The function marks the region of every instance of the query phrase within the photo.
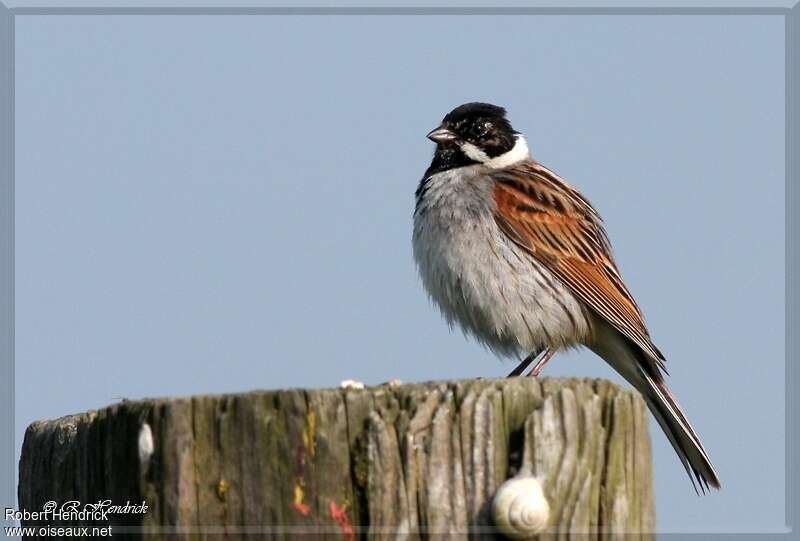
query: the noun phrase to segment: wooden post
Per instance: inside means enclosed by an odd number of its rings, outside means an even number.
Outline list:
[[[109,499],[113,505],[147,505],[146,513],[132,512],[75,520],[23,520],[23,526],[111,526],[114,537],[147,533],[166,539],[185,532],[200,540],[223,534],[261,533],[283,538],[315,533],[338,540],[383,534],[404,538],[427,538],[437,533],[478,538],[499,538],[491,517],[491,500],[498,486],[512,476],[530,475],[538,477],[550,508],[547,530],[538,538],[555,539],[559,533],[589,533],[601,539],[634,532],[651,539],[654,523],[652,470],[647,411],[639,395],[602,380],[513,378],[317,390],[285,390],[121,402],[101,410],[30,424],[25,435],[20,465],[19,508],[40,511],[49,501],[91,503]]]

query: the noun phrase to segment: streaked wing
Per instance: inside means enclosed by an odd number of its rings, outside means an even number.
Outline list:
[[[527,160],[506,168],[490,172],[495,181],[494,196],[496,205],[495,218],[500,227],[508,236],[565,283],[578,298],[636,344],[663,369],[663,357],[651,340],[639,308],[624,284],[612,257],[610,245],[598,214],[586,199],[554,173],[535,161]]]

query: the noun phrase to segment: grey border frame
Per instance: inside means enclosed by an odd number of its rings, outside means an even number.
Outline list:
[[[758,0],[749,3],[732,0],[702,4],[671,6],[669,0],[635,0],[613,7],[602,7],[590,2],[576,2],[566,6],[556,0],[546,2],[531,0],[527,6],[479,7],[414,6],[374,7],[362,5],[338,6],[234,6],[180,7],[168,6],[134,7],[121,5],[112,7],[62,6],[10,7],[0,0],[0,413],[0,434],[7,436],[0,439],[0,507],[16,508],[14,422],[15,387],[14,350],[14,246],[15,98],[14,93],[15,19],[18,15],[343,15],[567,15],[783,15],[785,19],[785,128],[786,294],[785,332],[786,427],[786,534],[769,534],[795,537],[794,527],[798,522],[797,494],[800,483],[799,453],[800,433],[797,426],[798,397],[794,391],[800,387],[800,372],[794,362],[798,357],[800,340],[793,333],[797,326],[800,310],[796,278],[800,256],[800,219],[792,212],[800,206],[799,168],[800,162],[799,128],[800,124],[800,4],[794,0],[759,6]]]
[[[0,455],[0,507],[15,506],[14,490],[15,472],[14,415],[15,407],[14,334],[14,135],[14,54],[15,33],[14,14],[0,1],[0,411],[8,414],[0,414]]]

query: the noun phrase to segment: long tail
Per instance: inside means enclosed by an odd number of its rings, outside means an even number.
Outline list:
[[[720,480],[699,437],[689,422],[684,412],[659,374],[655,378],[648,374],[645,368],[638,366],[644,385],[637,385],[631,382],[644,397],[649,408],[667,436],[690,477],[697,492],[696,478],[702,492],[706,492],[710,486],[719,489],[721,485]]]
[[[689,422],[686,415],[667,386],[657,365],[640,349],[608,324],[598,320],[596,328],[598,332],[597,340],[590,347],[607,362],[643,395],[646,403],[674,448],[697,492],[699,483],[700,491],[706,492],[710,486],[719,489],[722,484],[699,437]]]

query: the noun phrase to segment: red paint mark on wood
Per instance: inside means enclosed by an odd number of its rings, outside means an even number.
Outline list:
[[[311,510],[309,506],[304,503],[300,502],[294,502],[292,505],[295,510],[296,510],[305,516],[309,514]]]
[[[340,527],[345,538],[349,541],[355,541],[355,533],[352,525],[346,512],[346,507],[339,507],[334,501],[330,501],[329,508],[329,512],[331,517]]]

